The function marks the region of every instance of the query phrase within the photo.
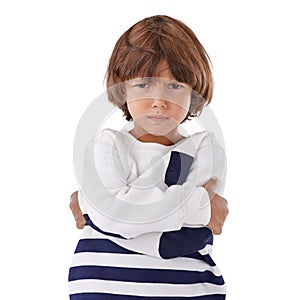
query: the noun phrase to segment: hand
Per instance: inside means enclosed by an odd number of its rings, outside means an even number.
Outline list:
[[[82,212],[79,205],[78,198],[78,190],[71,195],[70,200],[69,208],[71,209],[73,215],[76,222],[76,227],[79,229],[83,229],[85,225],[86,221],[83,216]]]
[[[222,197],[214,192],[214,190],[217,184],[218,179],[216,178],[212,178],[203,186],[207,191],[209,195],[211,202],[211,218],[209,222],[206,226],[207,227],[212,230],[213,234],[218,235],[222,234],[222,228],[228,214],[229,213],[227,200]]]

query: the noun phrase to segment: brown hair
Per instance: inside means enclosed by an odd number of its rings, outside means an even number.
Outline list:
[[[159,15],[146,18],[138,22],[130,28],[120,37],[115,46],[109,61],[108,68],[106,74],[106,83],[108,91],[108,98],[112,103],[121,108],[127,121],[133,120],[127,108],[125,97],[124,81],[132,79],[136,77],[153,77],[158,65],[162,60],[166,61],[174,77],[180,82],[186,83],[192,87],[191,105],[188,113],[183,122],[190,116],[194,117],[201,113],[203,106],[209,104],[211,100],[213,92],[213,81],[209,56],[197,38],[193,31],[182,22],[169,16]]]

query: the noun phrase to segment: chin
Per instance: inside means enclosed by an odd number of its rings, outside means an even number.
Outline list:
[[[135,120],[136,125],[137,125],[144,131],[155,136],[164,136],[168,135],[171,131],[175,131],[178,129],[179,123],[177,121],[169,119],[168,121],[160,123],[155,123],[151,122],[150,123],[148,119],[138,119],[140,120]]]
[[[149,128],[144,130],[146,131],[150,134],[154,135],[155,136],[166,136],[168,135],[170,131],[174,130],[174,128],[164,128],[160,127],[162,128]]]

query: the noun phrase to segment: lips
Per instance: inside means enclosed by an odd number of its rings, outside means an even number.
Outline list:
[[[169,119],[169,118],[163,115],[151,115],[147,117],[149,118],[149,119],[155,122],[162,122],[168,119]]]
[[[148,117],[148,118],[152,119],[165,120],[169,118],[163,115],[151,115],[149,116]]]

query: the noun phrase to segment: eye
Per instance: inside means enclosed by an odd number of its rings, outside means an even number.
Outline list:
[[[150,88],[150,84],[146,83],[138,83],[140,84],[137,84],[134,86],[142,89],[145,89]]]
[[[172,89],[177,89],[175,90],[183,88],[184,86],[180,84],[176,83],[171,83],[170,85],[169,83],[169,88]]]

